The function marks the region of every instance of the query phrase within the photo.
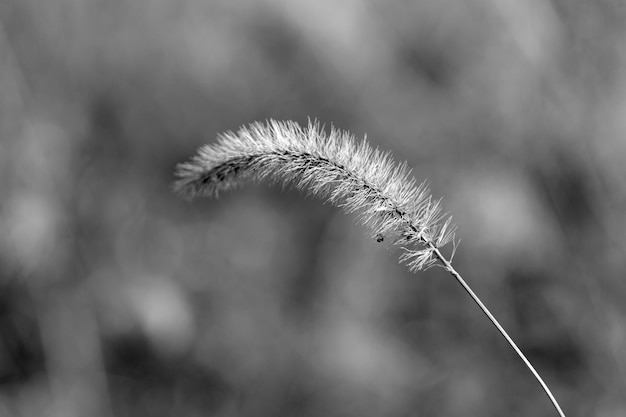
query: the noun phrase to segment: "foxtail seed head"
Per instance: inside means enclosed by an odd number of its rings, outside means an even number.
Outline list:
[[[202,147],[191,161],[178,165],[176,174],[178,178],[173,187],[179,192],[190,197],[201,195],[215,196],[238,185],[245,180],[263,180],[267,178],[279,182],[290,184],[326,199],[348,213],[357,212],[361,222],[371,228],[377,240],[388,239],[404,249],[400,259],[413,271],[430,267],[437,261],[434,251],[450,242],[454,243],[455,226],[451,222],[451,218],[442,212],[440,201],[432,198],[426,183],[417,183],[406,163],[396,164],[389,154],[373,148],[364,140],[358,143],[350,133],[332,128],[327,135],[317,121],[310,121],[305,128],[292,121],[284,122],[272,120],[265,123],[254,123],[237,131],[219,135],[217,143]]]

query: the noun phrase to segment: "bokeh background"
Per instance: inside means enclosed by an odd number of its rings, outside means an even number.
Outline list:
[[[214,200],[185,201],[171,192],[174,167],[220,133],[257,120],[290,119],[303,123],[310,117],[353,133],[409,162],[417,178],[426,180],[459,225],[456,265],[543,375],[569,416],[626,416],[626,137],[626,4],[619,0],[421,0],[331,0],[148,0],[111,2],[95,0],[1,0],[0,9],[0,416],[100,417],[221,416],[552,416],[556,414],[530,373],[453,279],[438,267],[413,275],[397,262],[398,253],[336,209],[296,191],[253,184]]]

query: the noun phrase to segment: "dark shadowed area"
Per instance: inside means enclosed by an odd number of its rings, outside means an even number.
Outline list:
[[[252,184],[212,199],[184,200],[171,191],[174,168],[222,132],[271,118],[307,123],[309,117],[349,131],[409,162],[418,180],[426,180],[458,224],[455,266],[489,306],[549,384],[568,416],[626,416],[626,247],[626,6],[619,0],[444,1],[214,0],[3,0],[0,6],[0,417],[319,416],[344,417],[473,416],[556,416],[554,409],[530,373],[451,276],[438,267],[414,275],[396,261],[400,253],[335,208],[299,192],[268,184]]]

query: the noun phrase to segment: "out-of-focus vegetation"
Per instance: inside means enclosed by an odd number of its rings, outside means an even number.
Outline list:
[[[170,192],[173,168],[218,133],[258,119],[275,118],[305,122],[309,116],[368,137],[370,142],[410,162],[417,178],[429,180],[457,221],[462,240],[455,263],[547,380],[568,416],[626,416],[626,164],[626,32],[624,3],[618,0],[574,1],[257,1],[152,0],[117,2],[90,0],[4,0],[0,10],[0,416],[104,417],[179,416],[554,416],[554,411],[530,374],[450,276],[435,268],[416,275],[408,273],[385,243],[379,244],[350,218],[316,200],[273,186],[250,186],[214,200],[183,201]]]

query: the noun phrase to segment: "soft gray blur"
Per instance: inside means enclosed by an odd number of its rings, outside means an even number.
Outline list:
[[[0,416],[49,417],[272,416],[552,416],[556,414],[531,374],[453,279],[438,267],[414,275],[397,263],[398,253],[336,209],[303,194],[267,184],[251,185],[211,200],[186,201],[171,193],[174,167],[222,132],[260,119],[291,119],[305,124],[308,117],[351,131],[410,163],[418,180],[426,180],[459,225],[456,266],[537,367],[569,416],[626,416],[626,97],[626,9],[622,1],[425,0],[421,1],[241,0],[3,0],[0,11]]]

